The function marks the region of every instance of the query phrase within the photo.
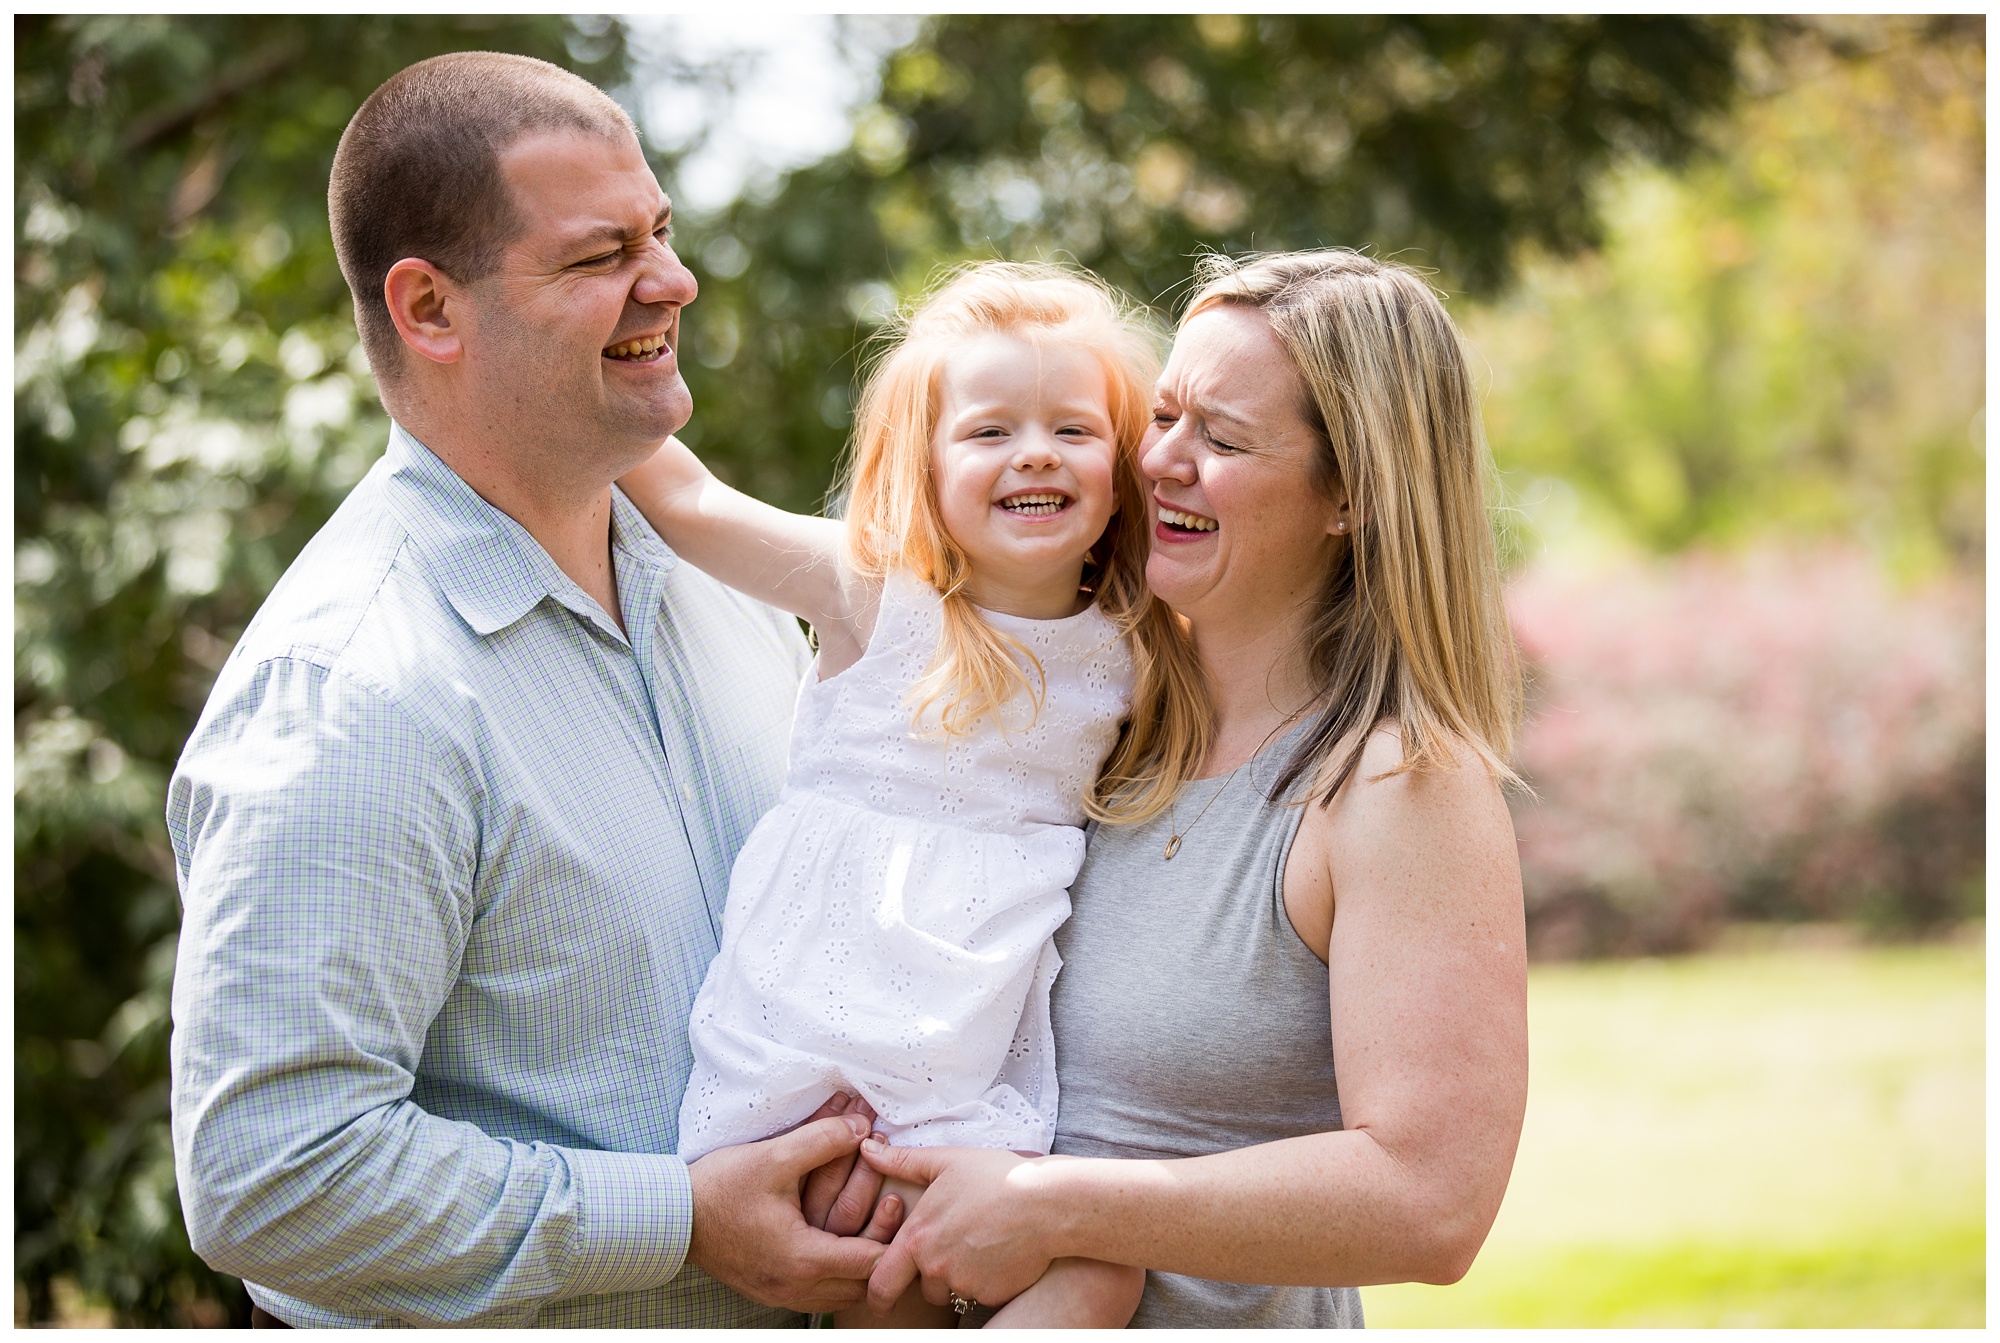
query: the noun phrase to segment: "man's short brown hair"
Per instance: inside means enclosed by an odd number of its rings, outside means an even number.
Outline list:
[[[499,153],[529,133],[576,131],[614,138],[636,134],[630,116],[598,88],[566,70],[535,58],[491,52],[465,52],[434,57],[410,66],[383,83],[362,105],[344,131],[333,161],[328,195],[332,242],[354,300],[359,335],[377,378],[400,367],[401,346],[384,298],[385,275],[396,262],[412,256],[430,262],[458,283],[473,283],[490,273],[521,225],[499,166]]]

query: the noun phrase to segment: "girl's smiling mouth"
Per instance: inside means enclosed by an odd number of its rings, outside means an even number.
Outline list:
[[[1042,490],[1013,495],[999,501],[996,506],[1018,516],[1039,517],[1052,516],[1066,509],[1071,503],[1071,497],[1061,492]]]

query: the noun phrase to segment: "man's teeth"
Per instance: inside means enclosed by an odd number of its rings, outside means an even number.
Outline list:
[[[1043,493],[1016,496],[1000,502],[1002,507],[1014,512],[1032,515],[1048,515],[1061,510],[1068,502],[1068,496],[1058,493]]]
[[[1161,507],[1159,511],[1160,519],[1170,525],[1181,529],[1207,532],[1216,530],[1218,524],[1214,520]]]
[[[644,337],[609,347],[604,351],[606,356],[616,359],[641,359],[656,353],[665,347],[667,343],[665,333],[654,336]]]

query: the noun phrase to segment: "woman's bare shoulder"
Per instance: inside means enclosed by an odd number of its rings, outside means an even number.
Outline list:
[[[1407,811],[1432,816],[1464,810],[1469,815],[1505,814],[1506,806],[1500,784],[1475,746],[1461,739],[1447,738],[1443,743],[1449,759],[1443,764],[1426,764],[1406,769],[1401,728],[1392,720],[1373,729],[1364,743],[1359,763],[1329,803],[1321,793],[1311,806],[1323,823],[1338,828],[1346,818],[1378,818]],[[1338,762],[1353,748],[1351,738],[1337,746],[1330,758]]]
[[[1405,769],[1402,734],[1392,722],[1370,732],[1357,767],[1328,804],[1313,802],[1301,822],[1300,841],[1325,864],[1330,879],[1346,873],[1350,880],[1331,884],[1352,886],[1355,872],[1457,865],[1464,863],[1514,865],[1514,829],[1501,786],[1478,751],[1467,741],[1448,741],[1449,762]]]

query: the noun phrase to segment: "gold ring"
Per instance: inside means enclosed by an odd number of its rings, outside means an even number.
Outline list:
[[[955,1292],[949,1292],[949,1304],[956,1315],[963,1316],[972,1310],[978,1307],[979,1303],[972,1299],[964,1297]]]

